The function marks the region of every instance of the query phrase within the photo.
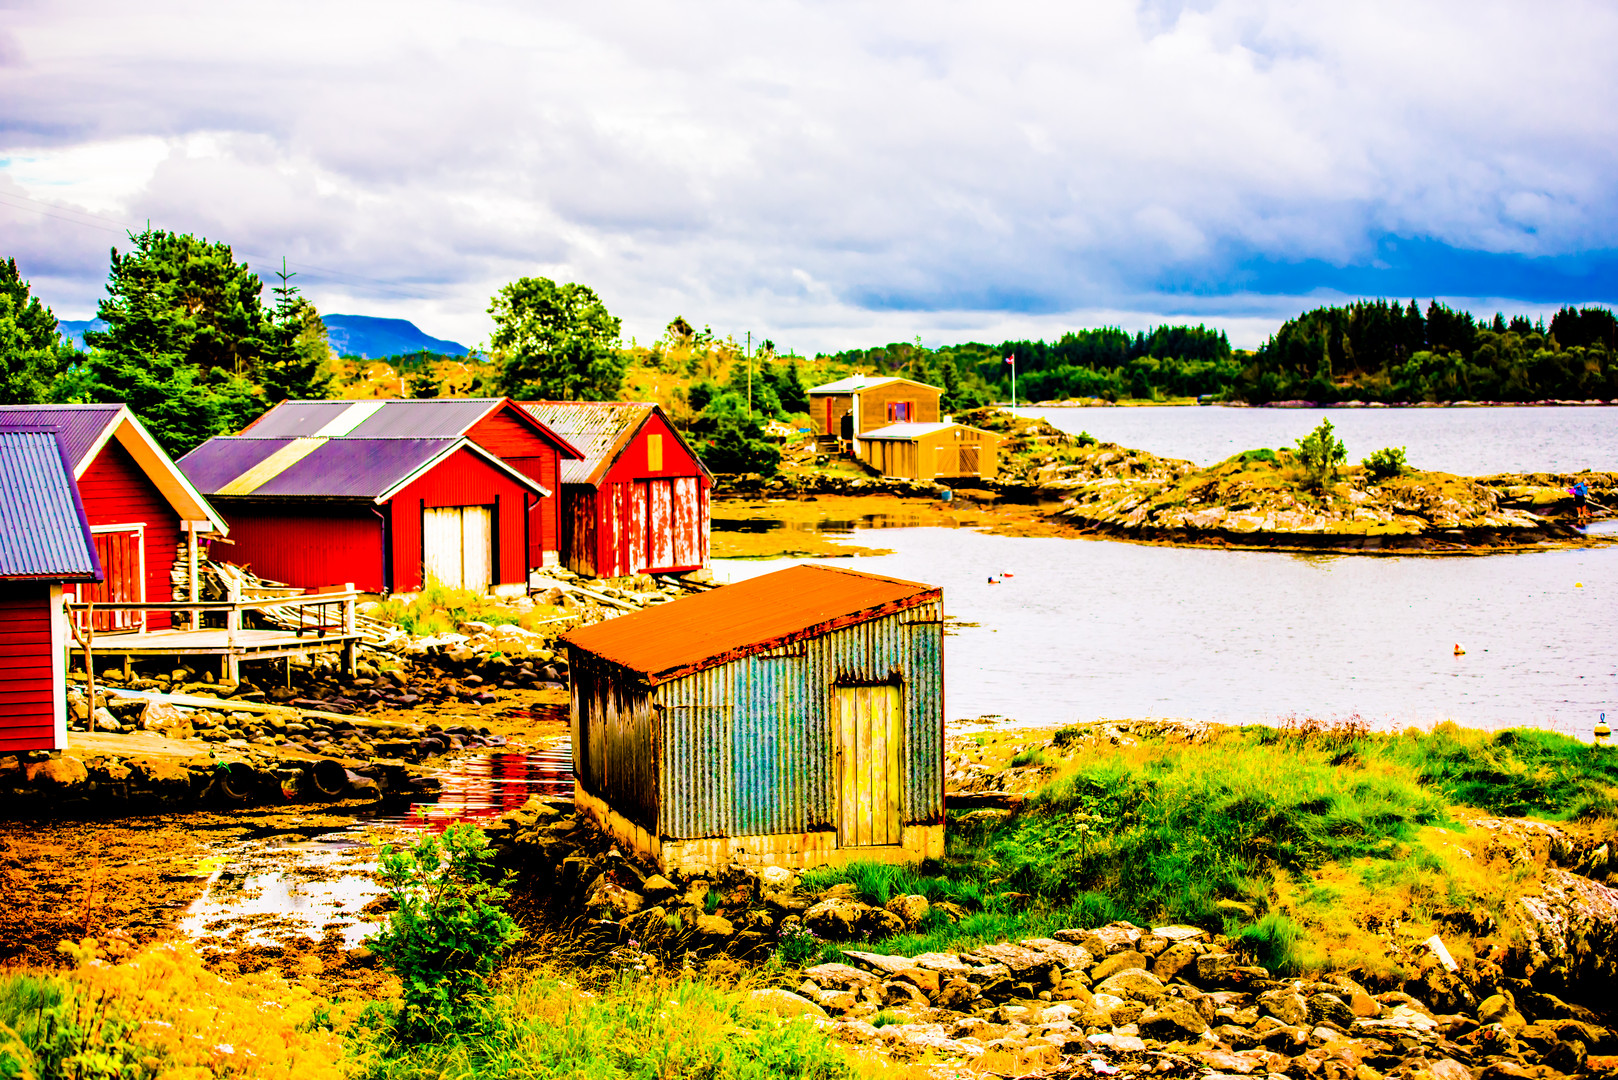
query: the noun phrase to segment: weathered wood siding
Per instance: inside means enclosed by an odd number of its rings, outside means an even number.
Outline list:
[[[935,423],[940,421],[940,390],[926,385],[899,379],[860,391],[860,432],[873,431],[896,422]],[[896,402],[909,402],[911,415],[903,419],[890,417],[889,405]]]
[[[231,544],[212,547],[213,557],[245,566],[261,577],[306,589],[352,582],[363,592],[385,592],[388,588],[385,557],[383,517],[368,506],[316,506],[280,507],[216,501],[229,524]]]

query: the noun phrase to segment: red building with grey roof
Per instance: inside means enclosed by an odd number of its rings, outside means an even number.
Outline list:
[[[693,571],[708,565],[710,520],[709,496],[713,478],[658,405],[650,402],[521,402],[523,410],[577,447],[581,457],[561,464],[562,499],[561,530],[562,562],[577,573],[604,577]]]
[[[0,754],[62,749],[66,742],[65,656],[70,635],[63,606],[63,585],[73,583],[91,584],[101,581],[102,571],[68,452],[55,429],[13,426],[0,432]]]
[[[247,435],[213,438],[182,458],[179,466],[227,517],[233,546],[225,557],[265,578],[307,589],[351,583],[365,592],[414,592],[431,582],[479,591],[495,586],[526,587],[535,502],[553,497],[554,492],[467,437],[367,437],[331,434],[326,427],[305,435],[262,436],[256,424]]]
[[[580,451],[554,429],[505,398],[474,399],[444,398],[349,401],[287,401],[273,407],[240,434],[253,437],[438,438],[464,437],[546,489],[531,506],[527,526],[527,569],[556,565],[560,548],[560,494],[559,465],[582,458]]]

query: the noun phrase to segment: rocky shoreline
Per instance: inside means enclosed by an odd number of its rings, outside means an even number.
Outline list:
[[[501,866],[514,872],[575,944],[626,970],[647,971],[715,963],[760,962],[799,943],[808,946],[802,967],[753,992],[755,1003],[789,1017],[808,1016],[835,1037],[894,1061],[954,1061],[977,1072],[1005,1075],[1281,1076],[1330,1080],[1551,1080],[1617,1064],[1618,1040],[1605,1017],[1564,996],[1601,1000],[1618,981],[1618,891],[1596,881],[1610,873],[1605,853],[1574,843],[1557,828],[1530,821],[1495,821],[1496,850],[1478,854],[1544,874],[1545,891],[1521,902],[1520,949],[1453,958],[1439,937],[1413,943],[1386,935],[1395,974],[1347,971],[1288,978],[1265,969],[1230,940],[1195,926],[1143,927],[1124,922],[1054,931],[1049,936],[899,956],[881,951],[880,939],[919,930],[932,910],[958,921],[970,913],[914,895],[893,896],[884,906],[862,903],[849,883],[816,890],[792,870],[732,868],[716,875],[664,876],[638,867],[561,800],[535,800],[497,820],[488,830]]]

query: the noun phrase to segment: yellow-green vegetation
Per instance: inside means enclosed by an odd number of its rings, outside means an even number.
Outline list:
[[[1214,729],[1205,741],[1144,737],[1124,746],[1062,730],[1039,752],[1053,773],[1021,812],[1008,816],[956,815],[944,861],[919,867],[850,866],[809,875],[817,887],[848,880],[868,903],[917,892],[935,903],[920,932],[888,940],[883,949],[906,954],[1128,918],[1139,923],[1187,922],[1231,935],[1280,972],[1337,967],[1386,968],[1391,928],[1417,941],[1461,913],[1475,926],[1500,923],[1523,880],[1485,866],[1483,841],[1471,834],[1469,810],[1600,822],[1613,813],[1618,787],[1618,756],[1553,733],[1514,730],[1491,734],[1445,725],[1431,731],[1378,736],[1359,725],[1305,725]]]
[[[784,1020],[750,1005],[746,985],[728,988],[695,979],[661,977],[632,971],[581,985],[578,975],[566,979],[550,973],[515,972],[495,987],[479,1029],[446,1040],[421,1043],[400,1039],[384,1008],[374,1009],[352,1032],[356,1075],[391,1080],[493,1076],[520,1078],[609,1078],[706,1077],[715,1080],[748,1080],[778,1077],[823,1080],[871,1075],[877,1070],[836,1047],[806,1019]]]
[[[542,604],[520,611],[491,595],[431,583],[412,598],[400,598],[381,601],[371,613],[374,618],[393,623],[411,633],[420,635],[450,633],[462,622],[477,621],[495,625],[517,625],[532,631],[565,614],[564,609]]]
[[[120,962],[107,962],[94,939],[62,946],[76,966],[65,972],[10,971],[0,975],[0,1076],[46,1080],[93,1077],[163,1080],[226,1076],[272,1080],[336,1080],[344,1076],[342,1040],[333,1032],[333,1006],[308,986],[267,971],[227,981],[209,972],[188,945],[154,946]]]

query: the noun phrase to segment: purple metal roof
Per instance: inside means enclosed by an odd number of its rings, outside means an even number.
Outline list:
[[[0,431],[0,579],[27,579],[53,581],[101,581],[103,575],[66,453],[55,432],[48,430],[17,430],[14,423],[11,430]]]
[[[377,498],[459,441],[453,438],[363,439],[354,438],[332,439],[252,492],[252,496],[309,496],[339,498]]]
[[[334,437],[361,438],[403,437],[434,438],[462,436],[507,399],[454,398],[450,399],[407,399],[324,401],[289,401],[278,404],[240,433],[245,436],[275,438],[313,436],[354,409],[349,425],[329,433]],[[518,417],[530,423],[540,433],[557,444],[557,449],[565,460],[579,455],[566,438],[511,402]]]
[[[458,442],[459,438],[385,438],[379,439],[331,438],[248,492],[237,493],[244,497],[279,496],[375,499]],[[210,439],[180,460],[180,467],[199,489],[216,498],[224,487],[296,440],[289,438],[261,438],[246,436],[223,436]]]
[[[469,399],[419,400],[402,399],[390,401],[351,431],[348,437],[367,438],[398,436],[419,437],[450,437],[463,435],[499,403],[499,399]]]
[[[54,428],[74,473],[85,463],[85,458],[117,417],[123,406],[119,404],[0,405],[0,432],[31,429]]]

